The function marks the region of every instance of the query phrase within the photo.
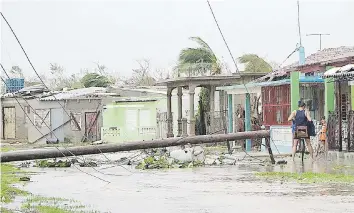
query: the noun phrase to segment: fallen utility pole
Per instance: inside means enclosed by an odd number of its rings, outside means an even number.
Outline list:
[[[66,148],[60,147],[56,148],[36,149],[6,152],[1,154],[1,162],[6,162],[30,160],[38,159],[55,158],[63,157],[68,156],[68,157],[82,155],[87,155],[104,153],[126,151],[138,150],[143,149],[158,148],[183,145],[190,144],[200,144],[220,142],[240,140],[246,139],[269,138],[270,136],[270,132],[266,130],[262,130],[260,131],[253,131],[223,134],[210,135],[194,136],[182,138],[180,137],[154,140],[146,141],[140,141],[121,143],[106,144],[85,146],[71,147]],[[270,151],[270,153],[269,152],[271,159],[274,159]]]

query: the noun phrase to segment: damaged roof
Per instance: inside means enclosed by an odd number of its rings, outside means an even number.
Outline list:
[[[107,93],[106,94],[107,89],[106,88],[98,87],[91,87],[87,88],[84,88],[71,90],[63,92],[61,92],[57,94],[45,97],[40,98],[41,101],[46,101],[63,100],[80,98],[95,97],[102,96],[106,96],[113,95],[115,94]]]
[[[312,54],[305,58],[305,64],[300,66],[307,66],[317,64],[321,64],[326,65],[326,64],[335,62],[347,59],[347,58],[354,57],[354,46],[340,46],[342,47],[332,48],[326,48],[317,52]],[[289,72],[293,71],[297,68],[300,67],[299,62],[295,62],[278,70],[275,70],[267,75],[257,79],[252,82],[258,83],[256,82],[271,81],[277,77],[281,77],[288,74]]]
[[[304,66],[316,64],[328,63],[333,62],[350,57],[354,57],[354,46],[340,46],[342,47],[332,48],[326,48],[310,55],[306,57]],[[298,68],[296,67],[300,66],[298,61],[294,63],[283,68],[287,69]]]

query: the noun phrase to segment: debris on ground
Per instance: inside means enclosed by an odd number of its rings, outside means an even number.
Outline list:
[[[71,167],[72,162],[67,160],[66,161],[58,160],[59,161],[53,160],[39,160],[41,161],[36,161],[36,166],[39,167],[43,168],[50,167]]]
[[[281,160],[277,161],[278,166],[279,165],[282,165],[287,164],[287,161],[283,160]]]
[[[25,177],[20,177],[19,180],[22,181],[30,181],[30,177],[24,176]]]
[[[82,167],[97,167],[98,166],[96,162],[90,161],[88,162],[83,162],[79,164],[81,168]]]

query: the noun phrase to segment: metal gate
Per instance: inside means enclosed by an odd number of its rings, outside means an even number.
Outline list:
[[[15,107],[4,107],[3,110],[3,130],[4,136],[3,134],[4,139],[15,139],[16,137],[16,114]]]
[[[157,124],[156,124],[157,126],[156,137],[159,138],[167,138],[168,128],[168,117],[167,112],[163,112],[161,113],[157,113],[157,120],[156,118]],[[173,112],[172,114],[172,130],[173,128]]]
[[[98,139],[98,132],[97,123],[99,112],[86,112],[85,115],[85,132],[86,140],[91,141],[97,141]]]
[[[340,146],[339,137],[339,123],[338,113],[336,112],[330,112],[328,115],[327,131],[328,138],[327,136],[328,145],[328,149],[331,150],[339,150]]]
[[[349,110],[348,117],[348,145],[347,147],[348,151],[354,151],[354,112],[352,109],[350,112]]]
[[[227,110],[223,110],[225,111],[206,112],[205,113],[206,134],[209,135],[214,134],[218,134],[227,133],[228,123],[228,117]]]

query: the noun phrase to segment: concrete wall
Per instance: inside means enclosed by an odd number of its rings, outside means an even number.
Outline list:
[[[102,140],[106,142],[114,142],[116,143],[128,141],[147,140],[151,140],[156,138],[156,117],[157,101],[148,101],[146,102],[126,102],[114,103],[106,105],[103,110],[103,121],[102,136]]]
[[[10,107],[14,106],[16,111],[16,140],[40,143],[45,143],[47,138],[57,138],[62,142],[81,142],[82,139],[85,133],[85,112],[94,112],[97,110],[102,111],[102,107],[105,102],[109,102],[113,101],[109,99],[105,100],[88,99],[60,101],[60,105],[57,101],[40,101],[37,99],[27,99],[28,104],[22,99],[18,98],[22,106],[25,109],[28,116],[23,111],[14,98],[7,98],[2,100],[1,105],[2,107]],[[36,141],[44,134],[48,134],[51,130],[45,125],[47,125],[53,129],[60,126],[71,118],[66,114],[71,112],[75,114],[78,113],[77,117],[81,126],[81,132],[72,127],[71,121],[67,123],[39,141]],[[43,109],[51,111],[50,115],[50,119],[46,119],[45,124],[35,126],[31,123],[35,123],[35,114],[33,110],[29,108],[28,103],[35,110]],[[100,138],[100,128],[102,125],[102,115],[100,112],[97,122],[97,134],[99,140]],[[61,108],[64,107],[67,113]],[[3,137],[3,132],[1,136]]]

